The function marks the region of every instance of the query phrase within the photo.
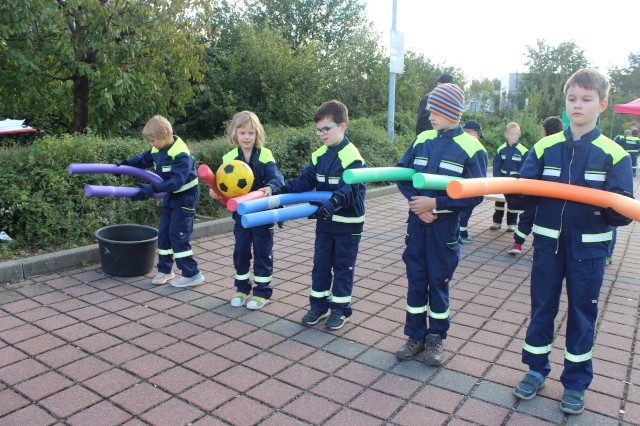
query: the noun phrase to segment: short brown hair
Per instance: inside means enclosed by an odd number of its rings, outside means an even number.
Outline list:
[[[607,80],[606,77],[597,70],[593,68],[585,68],[577,71],[568,79],[564,87],[564,93],[566,94],[569,88],[575,85],[587,90],[595,90],[598,94],[600,101],[608,99],[608,95],[610,88],[610,84]]]
[[[148,121],[144,127],[142,132],[144,136],[149,136],[160,139],[165,140],[169,140],[173,139],[173,131],[172,126],[168,120],[164,117],[160,115],[156,115]]]
[[[330,118],[336,123],[348,123],[348,109],[346,105],[339,101],[334,99],[323,103],[319,106],[314,115],[313,119],[316,123],[326,118]]]

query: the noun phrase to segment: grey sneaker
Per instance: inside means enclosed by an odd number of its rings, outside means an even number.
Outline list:
[[[172,271],[168,272],[170,273],[165,273],[159,272],[154,276],[151,282],[152,284],[157,285],[162,285],[168,283],[166,282],[174,278],[175,278],[175,273]]]
[[[493,223],[490,227],[489,229],[492,230],[497,230],[501,228],[501,224],[497,223]]]
[[[516,386],[513,391],[513,394],[517,397],[524,400],[529,400],[536,396],[538,390],[542,388],[545,384],[545,378],[543,377],[541,378],[527,372],[523,378]]]
[[[408,360],[412,359],[419,353],[425,349],[425,340],[419,340],[409,337],[406,343],[397,350],[395,354],[398,359],[403,360]]]
[[[188,287],[198,285],[204,282],[204,277],[202,273],[198,273],[192,277],[187,277],[181,276],[171,281],[171,285],[175,287]]]
[[[312,310],[311,310],[306,313],[302,319],[302,322],[308,325],[315,325],[321,320],[329,316],[331,312],[327,311],[323,313],[322,313]]]
[[[564,393],[562,398],[560,407],[562,411],[571,414],[579,414],[583,412],[585,407],[584,398],[585,392],[576,390],[565,389]]]
[[[333,330],[337,330],[343,327],[346,322],[347,322],[348,318],[339,310],[334,310],[336,311],[332,311],[330,316],[325,323],[325,327]]]
[[[425,340],[425,364],[438,367],[442,365],[443,359],[443,346],[442,339],[439,335],[429,334]]]
[[[509,232],[514,232],[516,228],[516,225],[507,225],[506,231]]]

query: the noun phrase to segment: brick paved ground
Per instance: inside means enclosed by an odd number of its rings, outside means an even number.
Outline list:
[[[640,281],[638,274],[640,228],[637,223],[620,229],[613,264],[606,269],[594,359],[595,377],[587,396],[587,411],[579,416],[566,416],[558,409],[563,387],[558,380],[562,365],[566,296],[557,320],[558,334],[552,354],[553,370],[547,385],[533,401],[517,401],[510,392],[525,370],[520,361],[520,350],[529,315],[530,243],[521,257],[513,258],[505,253],[512,241],[510,233],[488,230],[494,206],[487,200],[476,209],[469,225],[476,241],[463,247],[461,260],[452,284],[452,327],[445,343],[446,365],[438,369],[425,366],[420,359],[399,363],[392,354],[404,342],[403,329],[406,280],[401,255],[404,244],[406,205],[399,193],[367,200],[367,221],[358,259],[354,297],[354,314],[342,330],[330,332],[321,326],[305,327],[299,321],[307,309],[313,246],[313,221],[290,221],[276,235],[273,301],[260,311],[229,307],[227,301],[233,293],[232,234],[228,234],[194,240],[194,248],[208,283],[190,290],[150,285],[148,277],[120,278],[103,275],[99,264],[45,276],[3,287],[0,291],[0,425],[108,425],[122,424],[267,425],[320,424],[324,425],[431,424],[465,425],[624,424],[640,425],[640,357],[637,352]]]

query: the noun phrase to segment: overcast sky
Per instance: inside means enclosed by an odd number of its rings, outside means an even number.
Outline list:
[[[546,45],[555,46],[562,42],[574,41],[578,47],[585,51],[585,55],[592,65],[606,73],[609,67],[626,67],[630,53],[640,53],[640,22],[634,0],[609,0],[597,3],[605,6],[600,8],[592,7],[593,3],[580,0],[538,0],[527,2],[496,0],[475,1],[469,0],[448,1],[410,0],[397,0],[396,30],[404,33],[405,49],[421,53],[435,64],[460,68],[469,80],[483,78],[501,78],[511,72],[526,72],[525,57],[526,46],[536,46],[536,39],[544,39]],[[381,33],[381,40],[388,52],[392,18],[393,0],[363,0],[367,5],[367,14]]]

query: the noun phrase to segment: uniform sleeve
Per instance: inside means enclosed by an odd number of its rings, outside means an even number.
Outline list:
[[[493,160],[493,177],[500,177],[501,175],[501,171],[503,162],[501,154],[499,150],[497,150]]]
[[[541,180],[544,165],[541,159],[538,158],[537,153],[534,146],[527,154],[526,158],[520,168],[520,178]],[[519,194],[512,194],[509,198],[509,207],[515,210],[524,210],[536,207],[538,197]]]
[[[281,187],[284,183],[284,178],[282,174],[279,170],[276,165],[274,161],[268,161],[265,166],[265,176],[263,186],[269,186],[273,190]]]
[[[147,151],[127,159],[127,165],[133,167],[144,169],[148,169],[154,166],[152,155],[151,157],[151,150],[147,150]]]
[[[420,195],[419,190],[413,187],[412,181],[397,181],[396,184],[398,188],[407,200],[411,201],[411,197]],[[410,145],[402,157],[395,166],[399,167],[408,168],[413,168],[414,152],[414,141]]]
[[[285,185],[290,192],[297,193],[310,191],[316,188],[316,167],[310,160],[309,163],[303,168],[299,177],[288,180]]]
[[[633,179],[631,163],[631,157],[627,154],[614,164],[612,164],[611,169],[607,174],[606,180],[603,189],[607,191],[628,196],[633,198]],[[604,209],[604,215],[606,222],[613,226],[623,226],[632,222],[612,209]]]
[[[428,99],[428,95],[425,95],[421,100],[419,104],[417,115],[416,128],[416,136],[424,131],[433,129],[429,120],[430,112],[426,108]]]
[[[356,204],[355,202],[362,192],[364,190],[366,190],[366,183],[346,184],[341,176],[339,182],[339,187],[334,192],[334,198],[337,199],[342,208],[347,208]],[[344,170],[364,168],[368,168],[367,164],[359,160],[355,160]]]

